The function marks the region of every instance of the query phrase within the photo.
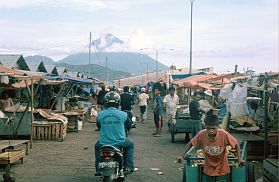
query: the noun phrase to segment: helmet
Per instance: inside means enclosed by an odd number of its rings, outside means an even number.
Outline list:
[[[120,95],[116,92],[115,91],[111,91],[109,92],[105,95],[104,99],[106,106],[110,106],[117,107],[119,106],[120,99]]]

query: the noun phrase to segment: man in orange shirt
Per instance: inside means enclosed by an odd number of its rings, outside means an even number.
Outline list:
[[[202,147],[205,154],[204,172],[206,175],[208,181],[215,181],[219,177],[224,176],[230,173],[230,169],[226,153],[226,146],[230,146],[236,149],[237,153],[238,161],[240,165],[245,162],[241,159],[240,150],[240,146],[237,140],[231,135],[226,131],[218,128],[219,121],[218,117],[214,115],[210,115],[205,118],[205,129],[201,131],[186,145],[185,150],[182,155],[177,158],[178,163],[182,162],[184,156],[192,146],[197,147],[195,148]]]

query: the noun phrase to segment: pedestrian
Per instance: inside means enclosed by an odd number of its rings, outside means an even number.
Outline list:
[[[95,143],[95,167],[96,171],[95,176],[101,176],[99,167],[100,157],[100,150],[101,146],[106,145],[110,145],[124,150],[124,165],[128,173],[132,173],[135,170],[134,165],[134,145],[133,141],[125,136],[125,125],[131,126],[132,122],[129,118],[126,113],[117,109],[119,105],[120,99],[120,95],[114,91],[109,91],[105,96],[104,100],[105,106],[104,110],[99,113],[97,117],[97,126],[100,131],[100,136],[99,140]]]
[[[219,124],[220,122],[217,116],[213,115],[208,115],[205,120],[205,129],[199,132],[186,146],[184,151],[181,156],[177,157],[177,162],[180,163],[183,161],[183,158],[193,145],[196,149],[200,147],[204,150],[205,157],[204,170],[206,177],[205,181],[209,182],[222,181],[229,181],[229,177],[230,169],[226,153],[226,147],[229,146],[236,149],[237,152],[238,162],[241,166],[244,162],[241,158],[240,151],[240,146],[236,138],[235,138],[230,134],[226,131],[222,129],[219,129]]]
[[[105,85],[101,85],[101,89],[98,93],[97,97],[97,101],[98,109],[99,107],[102,111],[103,109],[104,101],[104,97],[106,94],[107,93]]]
[[[163,104],[162,99],[160,95],[160,91],[157,89],[155,89],[155,93],[154,106],[154,120],[156,128],[156,132],[154,133],[153,134],[154,137],[161,137],[162,135],[163,120],[162,115],[163,110],[162,106]]]
[[[132,105],[134,102],[133,96],[129,93],[129,88],[128,86],[124,86],[123,88],[123,92],[120,96],[121,98],[120,102],[121,110],[124,111],[128,111],[133,113],[132,109]]]
[[[146,123],[147,113],[147,102],[149,98],[149,97],[145,92],[145,88],[141,88],[141,93],[138,98],[139,98],[140,115],[141,121],[144,125]]]
[[[173,123],[175,124],[176,123],[175,116],[176,118],[177,106],[179,103],[179,98],[175,93],[175,89],[174,87],[170,87],[169,90],[169,94],[165,96],[164,101],[163,99],[164,105],[164,109],[166,112],[166,116],[168,120],[168,126],[170,130],[170,124]]]
[[[201,115],[200,113],[204,111],[200,108],[199,100],[201,99],[201,93],[195,91],[189,106],[190,114],[190,119],[192,123],[192,138],[194,138],[197,133],[202,130]]]

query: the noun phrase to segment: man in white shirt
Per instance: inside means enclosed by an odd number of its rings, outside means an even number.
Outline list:
[[[149,98],[149,97],[145,92],[145,88],[141,88],[141,95],[140,93],[139,98],[140,114],[141,121],[144,125],[145,124],[147,112],[147,101]]]
[[[170,87],[169,90],[169,94],[165,96],[164,101],[163,99],[164,104],[164,108],[166,111],[166,117],[168,120],[168,125],[170,129],[170,123],[174,123],[176,122],[175,117],[177,109],[177,105],[179,104],[179,98],[175,93],[175,89],[174,87]]]

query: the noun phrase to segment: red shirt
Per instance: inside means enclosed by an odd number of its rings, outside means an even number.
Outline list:
[[[205,153],[205,157],[204,172],[209,176],[221,176],[230,173],[230,170],[227,158],[226,151],[226,146],[230,145],[231,147],[235,148],[235,147],[238,142],[235,138],[226,131],[222,129],[218,129],[217,132],[216,136],[214,141],[209,140],[209,137],[207,131],[205,130],[200,131],[191,141],[191,142],[194,147],[199,147],[200,145],[203,149]]]

